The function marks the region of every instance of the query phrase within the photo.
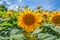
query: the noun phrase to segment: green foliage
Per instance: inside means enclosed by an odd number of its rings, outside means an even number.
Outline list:
[[[1,10],[0,12],[0,40],[24,40],[24,35],[22,34],[23,30],[22,29],[17,27],[17,17],[16,19],[17,15],[13,15],[13,17],[9,17],[6,11],[2,12]],[[17,13],[14,11],[12,11],[12,13]],[[3,14],[5,18],[2,18],[2,16]]]
[[[8,8],[3,4],[0,4],[0,11],[7,11]]]
[[[39,40],[60,40],[60,27],[58,26],[53,25],[55,24],[43,24],[41,29],[37,29],[31,34],[34,36],[38,37]]]

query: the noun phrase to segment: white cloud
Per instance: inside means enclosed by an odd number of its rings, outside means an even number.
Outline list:
[[[12,3],[11,2],[7,0],[2,0],[5,1],[8,5],[12,5]]]
[[[14,5],[8,6],[8,10],[12,9],[17,10],[17,5],[16,4]]]
[[[6,4],[10,5],[11,6],[7,6],[9,11],[11,9],[17,10],[17,4],[12,5],[12,3],[10,1],[6,0],[2,0],[1,2],[0,0],[0,4],[3,4],[3,1],[7,3]],[[21,1],[23,0],[18,0]]]
[[[16,3],[15,5],[12,5],[7,8],[11,9],[14,9],[16,7]]]
[[[1,2],[0,0],[0,4],[3,4],[2,0]]]

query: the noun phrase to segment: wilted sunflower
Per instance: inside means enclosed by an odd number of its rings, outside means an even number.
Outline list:
[[[44,12],[42,15],[42,17],[47,18],[49,17],[49,13],[48,12]]]
[[[34,31],[35,28],[38,28],[38,23],[41,22],[42,18],[38,16],[39,15],[32,13],[34,12],[27,10],[23,10],[25,11],[21,14],[20,15],[18,18],[18,26],[21,27],[27,31],[25,32],[30,32]]]
[[[11,18],[12,16],[12,12],[11,11],[7,11],[7,13]]]
[[[60,25],[60,13],[58,12],[53,14],[52,14],[50,18],[51,23],[53,23],[57,25]]]

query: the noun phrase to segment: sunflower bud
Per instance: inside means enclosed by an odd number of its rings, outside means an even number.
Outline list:
[[[40,9],[40,6],[36,6],[37,9]]]
[[[18,5],[18,10],[20,7],[20,5]]]
[[[25,9],[29,6],[27,6],[25,4],[24,9]]]

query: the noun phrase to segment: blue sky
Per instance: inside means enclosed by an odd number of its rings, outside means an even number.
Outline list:
[[[31,8],[35,9],[36,6],[42,6],[43,9],[48,10],[60,10],[60,0],[0,0],[0,4],[2,4],[2,3],[6,5],[7,7],[8,5],[8,9],[15,9],[16,10],[18,5],[20,5],[22,7],[25,5],[29,6]]]

